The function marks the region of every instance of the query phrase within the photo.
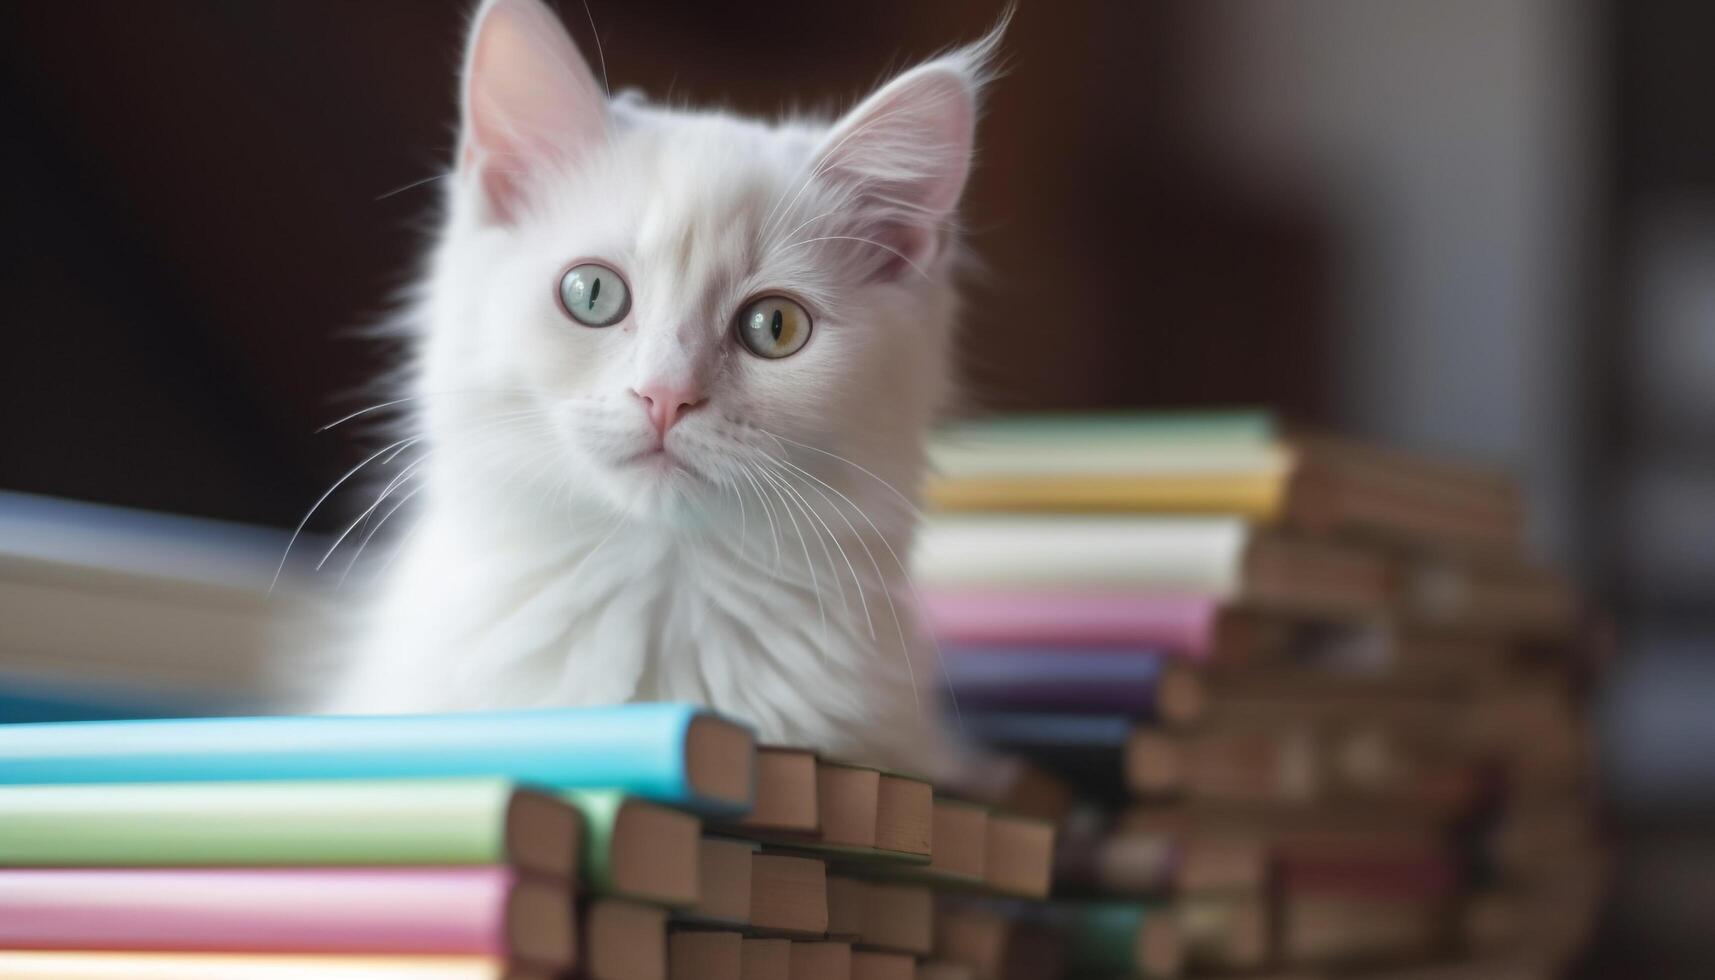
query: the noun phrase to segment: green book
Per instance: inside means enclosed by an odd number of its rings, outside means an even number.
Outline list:
[[[1091,902],[1058,906],[1053,911],[1065,941],[1067,965],[1072,973],[1153,978],[1178,976],[1183,966],[1184,952],[1178,924],[1169,905],[1129,902]]]
[[[1273,415],[1265,411],[1235,410],[1206,412],[1015,415],[957,424],[936,430],[928,451],[935,472],[946,478],[968,479],[997,476],[1064,476],[1068,474],[1143,473],[1241,473],[1278,470],[1285,441],[1284,429]]]
[[[438,779],[29,785],[0,786],[0,866],[425,865],[509,864],[523,870],[564,877],[576,876],[582,853],[583,821],[578,810],[552,795],[519,787],[501,778]]]
[[[1240,445],[1270,442],[1282,437],[1284,427],[1273,413],[1263,409],[1238,408],[1201,411],[1116,411],[1112,412],[1011,414],[955,423],[938,428],[933,435],[936,441],[958,443],[968,440],[991,444],[1030,445],[1076,440],[1167,445]]]
[[[585,829],[581,866],[583,882],[592,893],[676,908],[692,907],[699,899],[701,821],[695,816],[611,790],[577,790],[561,794],[582,816]]]

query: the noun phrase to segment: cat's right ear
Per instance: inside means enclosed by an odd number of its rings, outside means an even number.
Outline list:
[[[559,20],[538,0],[484,0],[473,20],[465,57],[462,84],[462,128],[457,166],[462,180],[479,180],[487,218],[502,223],[513,221],[533,179],[554,168],[564,166],[607,138],[610,122],[603,90]]]

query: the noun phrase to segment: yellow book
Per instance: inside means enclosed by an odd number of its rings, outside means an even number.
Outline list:
[[[549,974],[508,967],[501,959],[481,956],[302,955],[153,952],[101,952],[0,950],[0,975],[11,980],[305,980],[523,980],[547,980]]]
[[[1262,523],[1278,521],[1285,509],[1290,471],[1283,467],[1270,471],[1203,474],[1193,473],[1033,476],[947,476],[932,478],[928,485],[928,501],[939,509],[964,511],[1138,511],[1195,514],[1234,514]]]

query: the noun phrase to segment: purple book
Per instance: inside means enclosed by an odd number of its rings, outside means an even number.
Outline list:
[[[1095,652],[1052,648],[996,647],[946,647],[941,652],[948,687],[963,708],[1009,711],[1123,715],[1139,721],[1179,723],[1191,720],[1201,706],[1201,692],[1196,680],[1170,657],[1151,650],[1104,650]]]

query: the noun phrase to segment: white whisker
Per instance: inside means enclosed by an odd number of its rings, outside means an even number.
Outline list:
[[[336,491],[358,472],[380,457],[403,443],[413,441],[407,438],[388,445],[377,451],[347,471],[340,477],[318,498],[293,531],[269,587],[270,594],[277,585],[295,543],[305,527],[316,512]]]
[[[840,545],[831,530],[796,489],[775,475],[776,482],[782,491],[789,495],[792,501],[811,524],[815,536],[827,562],[828,568],[842,602],[842,613],[848,620],[850,616],[849,600],[846,596],[844,588],[840,583],[832,553],[822,535],[824,531],[829,540],[833,540],[836,547]],[[762,472],[769,473],[768,465],[765,461]],[[861,595],[861,583],[857,582],[854,574],[854,585],[858,585]]]
[[[914,501],[893,485],[862,465],[831,451],[805,443],[800,442],[759,427],[753,426],[758,431],[779,443],[791,445],[826,456],[854,468],[878,483],[908,508],[911,515],[921,521],[924,516]]]
[[[908,567],[900,558],[888,539],[862,509],[841,491],[800,467],[786,459],[785,465],[790,466],[809,479],[825,487],[850,506],[875,534],[900,571],[917,607],[922,608],[921,598],[918,593]],[[900,641],[907,651],[907,661],[909,666],[909,649],[904,638],[902,625],[897,610],[892,601],[891,589],[884,592],[888,599],[889,608],[900,631]],[[959,708],[956,696],[952,690],[950,684],[946,684],[947,693],[958,724],[962,731],[962,713]],[[935,658],[943,674],[944,684],[947,679],[945,675],[945,666],[938,655]],[[914,691],[916,683],[913,670],[913,683]],[[851,463],[854,467],[859,464]]]
[[[826,637],[826,614],[819,588],[819,584],[806,540],[796,518],[782,493],[778,490],[779,482],[764,470],[757,468],[755,474],[773,486],[781,504],[782,511],[791,522],[794,530],[799,537],[807,571],[811,579],[812,589],[815,595],[824,641]]]
[[[819,520],[838,550],[847,567],[857,591],[871,641],[877,641],[877,636],[872,617],[867,604],[866,591],[853,563],[837,537],[827,523],[818,516]],[[861,535],[830,498],[818,488],[806,483],[805,485],[822,497],[846,525],[856,540],[862,545]],[[789,476],[794,475],[771,456],[763,454],[783,474]],[[885,580],[877,582],[885,589]],[[876,570],[879,578],[879,566]]]

